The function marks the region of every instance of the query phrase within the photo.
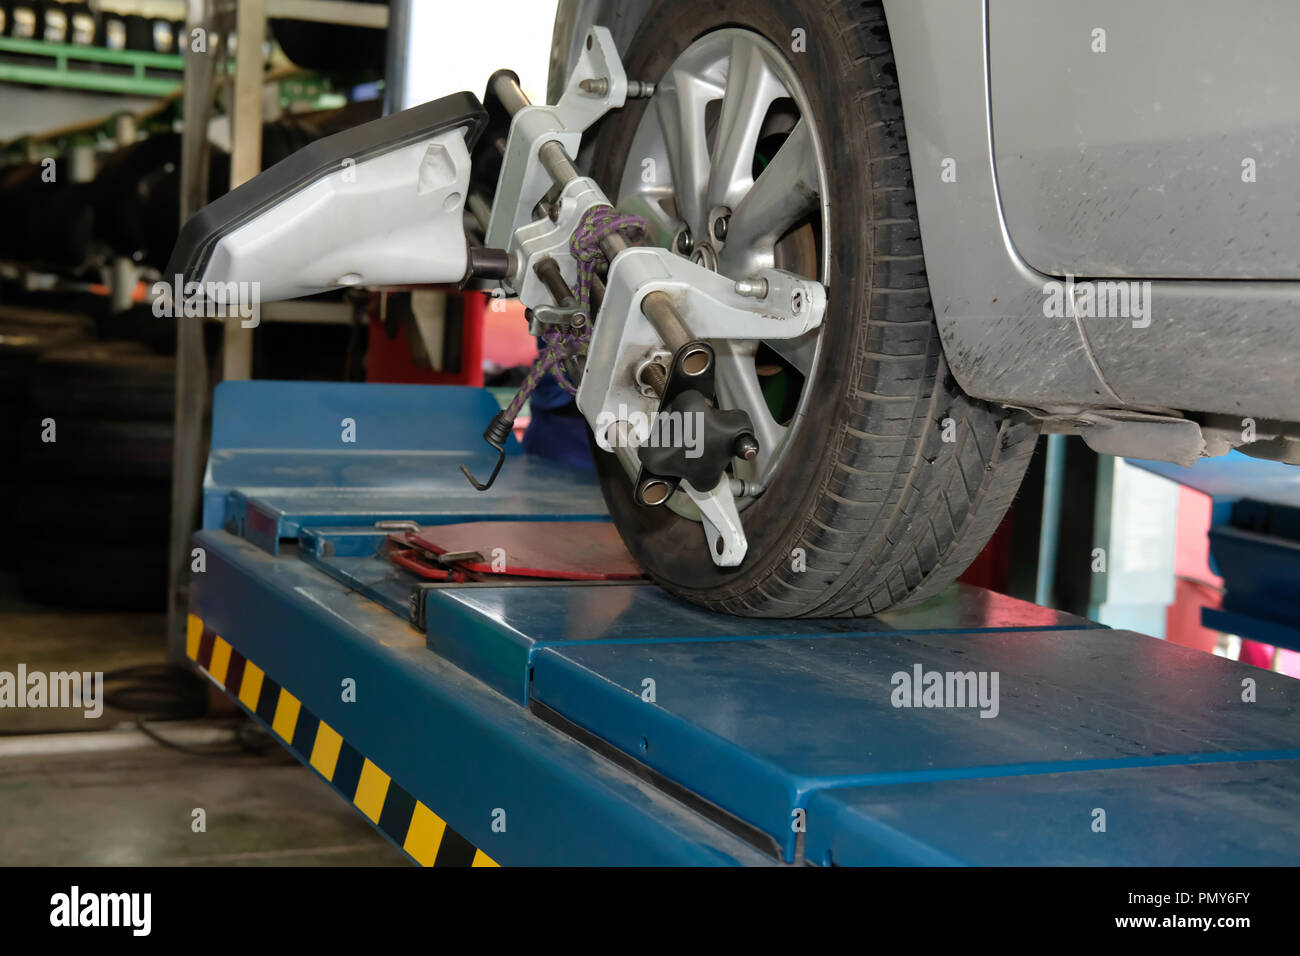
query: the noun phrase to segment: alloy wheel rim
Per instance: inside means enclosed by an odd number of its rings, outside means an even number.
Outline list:
[[[752,30],[727,28],[707,34],[690,45],[659,78],[632,140],[619,188],[619,209],[647,218],[647,232],[664,246],[736,281],[754,276],[762,268],[779,267],[820,280],[829,290],[829,206],[824,156],[808,98],[795,72],[776,46]],[[754,462],[732,461],[733,476],[767,487],[785,459],[797,429],[804,424],[824,334],[824,324],[797,339],[716,341],[718,401],[723,408],[742,408],[749,413],[761,450]],[[681,492],[668,503],[675,511],[698,520],[698,513]],[[755,500],[747,496],[736,501],[742,510]],[[779,384],[783,398],[773,398],[773,386]],[[684,230],[690,236],[689,249],[680,239]],[[797,383],[798,397],[789,396],[791,383]]]

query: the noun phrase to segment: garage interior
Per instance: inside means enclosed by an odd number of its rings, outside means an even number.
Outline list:
[[[879,618],[789,622],[725,617],[680,604],[645,580],[612,533],[583,438],[539,449],[527,406],[515,420],[497,497],[480,506],[457,468],[465,461],[480,478],[494,467],[481,428],[515,396],[538,352],[521,304],[472,288],[342,289],[264,306],[252,331],[241,314],[164,318],[156,309],[182,225],[203,206],[312,144],[415,105],[466,89],[486,101],[495,70],[509,66],[531,102],[547,103],[554,2],[488,0],[459,11],[408,0],[6,0],[0,13],[0,428],[0,527],[0,673],[102,675],[101,714],[73,706],[0,706],[0,864],[354,866],[526,863],[1105,862],[1074,846],[1025,855],[941,840],[944,815],[1024,796],[976,786],[941,798],[920,778],[898,800],[928,801],[936,849],[869,841],[867,824],[828,836],[783,834],[788,785],[800,778],[799,746],[756,751],[758,784],[742,751],[762,727],[732,728],[709,697],[747,693],[724,649],[752,642],[773,701],[847,746],[862,728],[834,708],[862,689],[850,679],[864,634],[904,635],[945,660],[955,635],[980,636],[993,664],[1027,634],[1067,672],[1082,639],[1100,668],[1186,669],[1188,687],[1210,681],[1203,657],[1250,665],[1262,683],[1300,677],[1296,486],[1285,465],[1233,454],[1189,468],[1100,455],[1075,435],[1042,435],[1012,507],[979,557],[942,597]],[[891,812],[852,772],[824,770],[828,784],[807,804],[809,819],[888,819]],[[1184,790],[1205,788],[1218,813],[1236,813],[1207,780],[1179,768],[1154,786],[1137,776],[1122,789],[1157,834]],[[672,664],[691,701],[650,725],[608,686]],[[515,557],[503,583],[470,524],[489,521]],[[1268,816],[1208,853],[1257,853]],[[702,795],[690,782],[707,759],[727,765],[718,788]],[[1252,733],[1231,722],[1197,731],[1262,750]],[[315,469],[346,473],[356,494],[344,502]],[[420,54],[456,30],[476,37],[437,57]],[[1185,861],[1186,843],[1171,832],[1156,862]],[[365,436],[360,458],[337,438],[347,419]],[[824,701],[781,704],[785,678]],[[1152,657],[1127,634],[1158,638],[1170,655]],[[1118,714],[1120,685],[1088,688]],[[327,701],[299,689],[324,682],[344,690]],[[1148,727],[1130,713],[1097,733]],[[819,645],[824,655],[793,664],[791,648]],[[1284,713],[1264,736],[1285,750]],[[478,552],[478,559],[453,568],[436,556]],[[717,661],[685,640],[717,640]],[[960,734],[935,749],[958,758]],[[566,540],[538,526],[564,520]],[[1116,851],[1121,862],[1145,859],[1132,847]],[[520,553],[547,571],[520,570]]]

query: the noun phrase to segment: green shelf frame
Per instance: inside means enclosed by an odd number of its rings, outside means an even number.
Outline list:
[[[52,66],[0,62],[0,81],[146,96],[165,96],[181,88],[184,65],[184,56],[146,51],[117,51],[97,47],[47,43],[43,41],[0,36],[0,54],[9,53],[49,58],[54,61]],[[104,73],[75,68],[71,64],[80,61],[104,63],[132,67],[132,74]],[[175,71],[175,78],[145,75],[148,69]]]

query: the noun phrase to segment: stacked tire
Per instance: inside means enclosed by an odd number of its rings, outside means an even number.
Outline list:
[[[23,448],[28,433],[26,408],[33,372],[44,351],[84,341],[91,333],[93,328],[89,317],[77,314],[48,312],[8,306],[0,309],[0,446],[8,451],[0,471],[0,525],[13,530],[20,510],[19,496],[24,486],[16,450]],[[0,548],[0,568],[11,569],[17,566],[20,555],[14,547]]]
[[[27,599],[77,609],[129,610],[160,609],[165,605],[170,494],[174,360],[130,343],[93,343],[47,351],[35,364],[28,385],[16,523],[22,545],[18,572],[21,591]]]

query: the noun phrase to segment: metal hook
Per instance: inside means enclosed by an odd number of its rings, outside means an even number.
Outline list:
[[[460,466],[461,470],[473,486],[479,491],[488,490],[494,483],[505,461],[505,444],[508,439],[514,424],[514,419],[507,417],[504,409],[495,415],[484,432],[484,440],[498,452],[498,458],[486,483],[479,482],[464,464]]]

